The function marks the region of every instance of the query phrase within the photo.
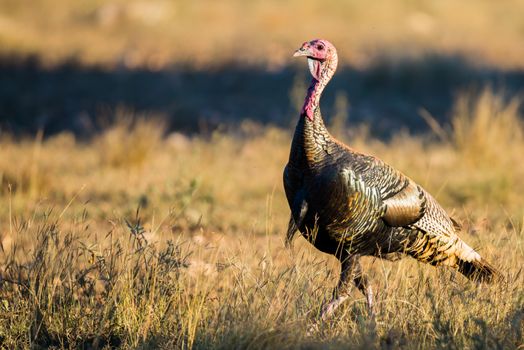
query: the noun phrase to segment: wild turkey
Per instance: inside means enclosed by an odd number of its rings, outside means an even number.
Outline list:
[[[340,280],[333,294],[333,299],[323,307],[322,318],[328,317],[348,296],[351,280],[365,296],[370,311],[373,315],[373,301],[372,290],[361,270],[359,260],[360,256],[372,256],[389,259],[405,254],[435,266],[445,265],[456,269],[471,280],[489,282],[499,278],[499,272],[484,260],[478,253],[459,238],[456,233],[460,229],[458,224],[450,218],[433,197],[409,178],[375,157],[359,153],[332,137],[324,125],[319,106],[319,102],[322,92],[336,70],[338,60],[335,47],[326,40],[314,40],[304,43],[295,53],[295,57],[306,56],[313,79],[307,93],[291,146],[289,161],[284,170],[284,188],[291,212],[286,244],[290,244],[297,229],[310,243],[323,252],[335,255],[341,262]]]

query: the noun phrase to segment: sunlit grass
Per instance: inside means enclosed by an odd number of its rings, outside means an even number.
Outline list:
[[[282,66],[288,59],[291,50],[305,40],[319,36],[332,40],[339,49],[343,62],[364,65],[372,58],[386,51],[390,53],[417,54],[429,51],[445,54],[465,54],[485,62],[511,67],[522,67],[523,41],[523,5],[521,1],[434,1],[384,0],[372,2],[331,0],[320,3],[312,1],[253,1],[231,0],[216,2],[151,0],[114,1],[94,0],[78,2],[59,0],[35,0],[30,7],[18,1],[2,0],[0,4],[0,42],[3,52],[25,55],[36,54],[45,62],[50,64],[73,58],[89,64],[123,65],[130,68],[141,66],[156,70],[176,62],[200,66],[221,64],[233,61],[265,64],[272,68]]]
[[[487,89],[477,95],[458,95],[452,126],[440,126],[446,136],[440,139],[400,133],[387,142],[371,138],[363,126],[344,131],[347,105],[344,95],[338,98],[338,116],[334,121],[338,134],[355,148],[382,157],[430,190],[465,227],[460,235],[506,275],[507,284],[478,286],[449,270],[422,265],[409,258],[394,263],[365,257],[364,270],[369,274],[376,293],[378,315],[375,325],[368,319],[363,296],[355,290],[346,305],[310,336],[305,332],[317,320],[321,304],[329,297],[338,277],[338,265],[333,258],[318,252],[300,237],[291,251],[284,248],[283,240],[289,212],[282,190],[282,169],[287,160],[291,131],[245,123],[236,134],[216,133],[207,137],[163,134],[163,126],[125,111],[120,121],[92,141],[79,141],[68,135],[17,141],[7,136],[0,141],[0,172],[3,180],[0,195],[0,276],[0,340],[5,347],[102,347],[107,346],[185,348],[398,348],[516,348],[523,345],[524,301],[521,262],[524,256],[522,194],[524,184],[518,179],[524,168],[517,158],[523,143],[517,101]],[[140,152],[140,158],[126,158],[134,150]]]
[[[109,166],[126,168],[143,165],[159,145],[163,135],[164,126],[162,122],[150,116],[136,116],[133,112],[122,109],[116,110],[115,122],[104,130],[102,134],[94,141],[100,152],[100,159],[103,165]]]
[[[524,144],[522,120],[519,112],[522,102],[520,97],[514,97],[508,100],[503,94],[495,94],[491,88],[487,88],[478,94],[463,94],[458,98],[452,120],[453,132],[453,141],[463,160],[468,162],[472,162],[476,165],[503,166],[508,166],[521,158],[521,151]]]

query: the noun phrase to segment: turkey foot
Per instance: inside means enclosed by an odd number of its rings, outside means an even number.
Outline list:
[[[341,304],[349,298],[349,293],[353,284],[365,295],[368,310],[372,325],[375,325],[375,315],[372,289],[368,282],[367,278],[363,276],[361,266],[359,262],[359,255],[354,255],[350,256],[346,254],[341,258],[341,272],[339,281],[337,287],[334,289],[331,301],[324,305],[321,312],[320,317],[321,321],[326,321],[335,311]],[[319,330],[319,326],[318,322],[314,322],[307,331],[307,335],[311,335]]]
[[[330,302],[323,306],[320,319],[325,320],[334,313],[334,312],[343,302],[349,298],[349,294],[351,287],[351,282],[363,293],[366,299],[369,314],[373,319],[375,316],[373,298],[373,292],[366,277],[362,273],[362,269],[360,264],[358,255],[354,255],[350,256],[345,253],[341,258],[341,270],[339,282],[333,293],[333,297]]]
[[[326,304],[322,307],[321,318],[324,321],[334,313],[334,312],[348,297],[349,296],[345,295],[332,300],[328,303]]]
[[[347,295],[343,295],[333,299],[322,307],[321,318],[324,321],[333,314],[336,309],[346,300],[350,297]],[[373,299],[373,294],[371,286],[367,286],[365,294],[368,312],[370,317],[374,319],[376,315],[375,313]]]

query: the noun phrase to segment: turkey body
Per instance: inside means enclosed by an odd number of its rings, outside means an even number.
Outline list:
[[[444,262],[448,257],[444,255],[437,259],[441,247],[451,248],[450,241],[456,242],[458,237],[452,237],[453,223],[429,194],[404,175],[375,157],[356,152],[333,138],[327,131],[318,110],[313,122],[306,118],[300,119],[296,129],[291,149],[289,162],[284,171],[284,185],[293,220],[304,237],[318,249],[326,253],[338,256],[347,255],[367,255],[385,258],[398,257],[397,253],[406,253],[416,257],[425,254],[425,259],[435,264]],[[428,226],[424,216],[441,220],[440,225],[435,225],[434,239],[440,234],[440,239],[435,239],[433,243],[425,242],[424,246],[413,249],[418,240],[424,240],[424,235],[428,234],[424,229]],[[405,210],[388,215],[387,202],[403,195]],[[305,205],[306,210],[300,215]],[[434,252],[428,253],[433,248]]]
[[[324,125],[319,105],[320,97],[323,90],[335,72],[338,60],[334,46],[326,40],[315,40],[304,43],[294,56],[307,56],[310,71],[313,76],[293,137],[288,164],[284,170],[284,188],[291,211],[286,243],[290,243],[297,230],[319,250],[337,257],[341,263],[341,274],[331,302],[324,306],[322,314],[323,319],[330,314],[348,297],[351,281],[366,297],[369,309],[373,315],[373,294],[367,279],[363,274],[359,261],[360,256],[373,256],[391,260],[407,255],[434,266],[446,266],[454,268],[473,281],[490,282],[500,278],[500,273],[488,263],[473,249],[458,237],[460,227],[427,191],[403,174],[374,156],[359,153],[332,137]]]

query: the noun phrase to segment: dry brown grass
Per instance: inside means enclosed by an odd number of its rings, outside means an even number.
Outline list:
[[[464,160],[472,162],[477,165],[484,165],[488,164],[492,167],[509,166],[520,159],[522,155],[520,149],[514,146],[523,144],[523,131],[522,122],[518,112],[521,106],[521,97],[514,97],[506,102],[502,94],[496,95],[490,88],[486,88],[479,94],[466,94],[459,96],[452,121],[453,131],[453,141]]]
[[[329,295],[338,277],[335,259],[322,254],[299,238],[293,251],[284,249],[283,239],[289,211],[282,192],[281,171],[286,162],[291,132],[245,124],[238,135],[216,133],[209,138],[169,135],[161,139],[162,128],[145,120],[136,123],[120,122],[93,142],[81,143],[65,133],[48,139],[17,141],[5,137],[0,142],[0,171],[3,180],[0,195],[1,272],[0,301],[0,337],[3,347],[74,347],[257,348],[434,348],[518,348],[524,345],[524,281],[521,271],[524,254],[522,198],[524,168],[517,158],[524,146],[515,99],[506,101],[488,89],[478,95],[465,94],[458,97],[452,131],[443,142],[401,133],[388,142],[369,138],[363,128],[337,132],[356,148],[380,156],[428,188],[466,227],[461,235],[507,275],[507,284],[479,287],[448,270],[421,265],[408,258],[395,263],[366,258],[364,265],[377,292],[378,314],[376,328],[367,319],[363,297],[355,291],[350,301],[314,334],[307,337],[306,330],[318,316],[320,305]],[[128,150],[137,144],[142,151],[139,160],[125,158]],[[347,104],[344,97],[339,97],[339,105]]]
[[[36,54],[48,63],[58,62],[74,57],[86,63],[101,63],[131,67],[144,66],[157,69],[174,62],[196,65],[221,64],[228,61],[259,63],[277,67],[287,63],[290,50],[305,40],[318,36],[331,39],[337,46],[345,63],[366,64],[372,58],[383,53],[418,54],[431,51],[448,55],[463,54],[481,61],[508,67],[522,67],[524,31],[524,6],[521,0],[492,1],[488,0],[444,1],[379,0],[374,2],[330,0],[321,2],[292,0],[284,2],[276,0],[262,1],[227,0],[223,1],[112,0],[92,0],[79,2],[59,0],[34,0],[29,7],[20,1],[2,0],[0,6],[0,43],[3,52]]]
[[[143,115],[135,116],[133,112],[120,108],[115,113],[115,122],[104,130],[102,133],[94,142],[97,148],[101,150],[101,163],[106,166],[127,168],[143,165],[152,154],[160,145],[163,134],[164,126],[160,120],[150,116]]]

